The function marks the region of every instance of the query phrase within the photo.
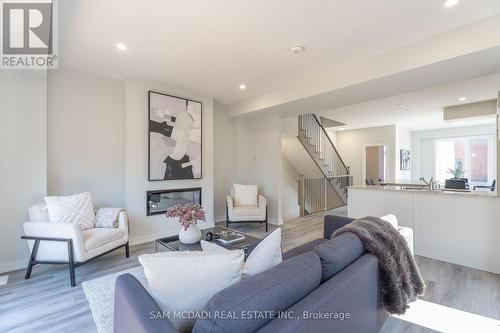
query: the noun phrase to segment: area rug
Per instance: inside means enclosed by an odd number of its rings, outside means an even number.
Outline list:
[[[133,268],[115,273],[91,280],[82,283],[82,286],[88,301],[95,322],[99,333],[113,333],[114,298],[115,284],[117,277],[125,273],[129,273],[136,277],[144,286],[148,286],[146,280],[142,266],[138,266]]]

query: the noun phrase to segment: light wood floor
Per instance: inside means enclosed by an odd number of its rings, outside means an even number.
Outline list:
[[[137,257],[141,254],[153,252],[153,243],[131,247],[131,258],[125,259],[124,250],[119,250],[90,263],[77,268],[77,287],[71,288],[69,284],[69,274],[67,269],[59,266],[43,266],[35,267],[31,279],[24,281],[24,270],[11,272],[8,284],[0,288],[0,332],[97,332],[85,295],[81,286],[81,282],[133,267],[138,265]],[[423,299],[428,301],[495,319],[500,319],[500,276],[493,274],[421,257],[416,259],[427,284],[427,294]],[[286,222],[283,228],[283,247],[284,251],[316,238],[322,237],[322,220],[326,212],[309,217],[294,219]],[[431,330],[390,317],[381,332],[432,332]],[[263,226],[255,224],[230,226],[260,237],[265,234]],[[345,209],[342,208],[328,214],[346,215]],[[274,230],[277,226],[270,226],[270,230]]]

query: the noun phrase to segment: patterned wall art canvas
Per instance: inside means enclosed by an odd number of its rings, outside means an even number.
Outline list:
[[[201,172],[202,164],[202,103],[187,99],[150,91],[149,96],[149,181],[188,179],[199,179],[203,176]]]
[[[410,170],[410,151],[401,149],[400,152],[400,169],[403,170]]]

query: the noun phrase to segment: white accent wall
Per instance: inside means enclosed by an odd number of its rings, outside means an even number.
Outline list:
[[[24,267],[27,263],[29,253],[26,241],[21,240],[23,222],[27,221],[28,217],[27,210],[29,206],[38,202],[46,195],[47,189],[47,81],[46,71],[12,70],[1,70],[0,75],[0,200],[1,204],[0,215],[0,273]]]
[[[206,213],[207,222],[199,226],[203,227],[212,226],[214,221],[213,206],[213,183],[214,179],[213,146],[213,108],[214,102],[211,97],[203,96],[191,91],[160,82],[149,82],[133,79],[126,79],[125,84],[125,161],[126,168],[125,175],[126,208],[130,217],[131,244],[154,240],[159,237],[177,234],[180,228],[178,223],[172,219],[167,219],[162,215],[146,217],[146,191],[151,190],[202,187],[202,204]],[[194,180],[148,181],[148,90],[167,93],[176,96],[194,99],[202,102],[202,179]]]

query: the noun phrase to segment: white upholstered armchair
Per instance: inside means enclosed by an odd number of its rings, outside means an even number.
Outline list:
[[[231,195],[227,195],[226,210],[226,228],[231,223],[246,222],[265,223],[266,233],[268,230],[267,205],[266,199],[263,195],[259,195],[257,185],[246,185],[234,184],[231,190]]]
[[[30,221],[23,224],[25,236],[21,238],[27,239],[31,254],[25,278],[29,279],[34,265],[41,264],[68,264],[70,273],[71,286],[75,286],[75,268],[80,265],[92,259],[108,253],[124,246],[127,259],[129,256],[129,236],[128,215],[126,211],[121,211],[118,216],[118,227],[114,228],[93,228],[82,230],[80,224],[50,222],[47,210],[44,204],[38,204],[30,207],[29,212]]]

